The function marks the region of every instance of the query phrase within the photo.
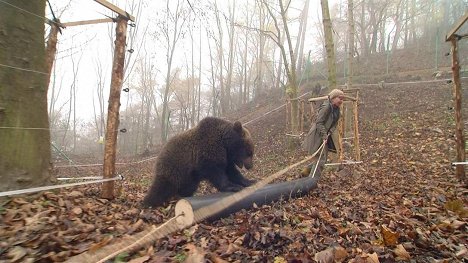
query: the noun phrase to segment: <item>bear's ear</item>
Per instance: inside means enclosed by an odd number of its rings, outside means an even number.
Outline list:
[[[237,120],[234,124],[234,131],[235,131],[240,134],[242,134],[243,130],[242,124],[238,121]]]

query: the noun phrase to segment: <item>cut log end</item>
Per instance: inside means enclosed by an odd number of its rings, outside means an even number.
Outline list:
[[[176,203],[175,208],[175,214],[177,223],[183,226],[188,226],[194,224],[194,213],[193,208],[190,202],[184,199],[181,199]]]

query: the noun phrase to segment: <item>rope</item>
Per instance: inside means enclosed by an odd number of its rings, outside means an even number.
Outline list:
[[[439,80],[435,80],[419,81],[401,82],[395,82],[387,83],[385,82],[382,84],[387,85],[395,85],[410,84],[427,83],[446,82],[452,80],[450,79],[441,79]],[[381,84],[353,84],[353,86],[378,86]],[[341,87],[346,87],[346,85],[344,84],[342,85],[338,85]],[[461,77],[461,79],[468,79],[468,77]]]
[[[2,126],[4,127],[0,127],[0,129],[8,129],[25,130],[41,130],[58,131],[67,131],[69,130],[63,129],[56,129],[42,128],[26,127],[18,127],[6,126]]]
[[[48,190],[63,188],[76,186],[90,184],[106,182],[118,180],[123,180],[123,177],[120,175],[117,176],[112,178],[108,178],[99,180],[95,180],[83,182],[74,183],[59,185],[55,185],[39,187],[24,189],[9,191],[4,192],[0,192],[0,197],[7,196],[23,194],[37,192]]]
[[[96,180],[103,179],[103,177],[101,176],[90,176],[86,177],[62,177],[56,179],[60,181],[73,180]]]
[[[102,263],[120,254],[121,253],[144,244],[144,240],[147,238],[151,237],[153,235],[158,232],[163,232],[167,231],[166,228],[171,225],[173,225],[176,220],[180,215],[179,215],[172,218],[158,227],[153,226],[151,231],[150,231],[142,237],[138,239],[133,243],[128,246],[125,247],[114,252],[102,259],[96,262],[98,263]]]
[[[325,148],[326,141],[323,141],[322,145],[320,146],[318,150],[320,150],[320,154],[316,163],[316,166],[315,164],[313,175],[312,173],[311,178],[314,178],[321,158],[324,150]],[[329,136],[328,134],[327,137]]]
[[[77,167],[90,167],[101,166],[104,164],[78,164],[76,165],[64,165],[54,166],[54,168],[60,168]],[[138,161],[122,163],[114,163],[117,165],[125,165],[134,164],[138,164],[158,158],[156,157],[158,156],[154,156],[152,157]]]
[[[25,130],[41,130],[58,131],[74,131],[70,129],[52,129],[48,128],[32,127],[22,127],[6,126],[2,126],[0,129],[8,129]],[[126,131],[126,128],[121,128],[123,129],[118,129],[114,131],[125,133]],[[125,131],[123,131],[124,129]]]
[[[286,103],[285,103],[274,109],[267,112],[262,115],[255,118],[249,121],[244,123],[244,125],[247,125],[255,121],[256,121],[261,118],[265,117],[265,116],[270,114],[286,106]],[[307,92],[296,98],[298,99],[303,97],[312,92],[310,91],[308,92]]]
[[[0,66],[1,66],[14,69],[24,71],[36,73],[47,75],[48,75],[48,73],[34,70],[22,68],[8,65],[2,64],[0,64]],[[1,0],[0,1],[1,3]]]

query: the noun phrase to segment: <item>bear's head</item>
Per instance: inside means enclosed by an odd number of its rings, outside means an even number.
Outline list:
[[[249,131],[244,127],[242,125],[238,120],[234,124],[234,131],[240,135],[240,140],[238,146],[233,154],[233,160],[236,165],[240,168],[244,167],[247,169],[251,169],[253,166],[254,144]]]

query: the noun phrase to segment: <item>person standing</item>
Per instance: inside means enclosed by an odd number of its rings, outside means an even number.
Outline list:
[[[340,106],[342,105],[344,98],[344,92],[338,89],[334,89],[328,94],[328,98],[323,102],[319,108],[316,120],[312,125],[303,142],[303,149],[310,154],[314,154],[324,143],[324,148],[322,153],[319,152],[317,155],[319,159],[317,161],[318,167],[321,171],[327,160],[329,150],[336,153],[336,148],[331,135],[336,128],[340,115]],[[316,169],[314,167],[314,163],[311,163],[302,173],[304,176],[308,175],[312,176]]]

